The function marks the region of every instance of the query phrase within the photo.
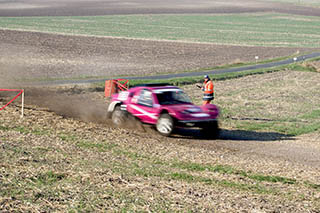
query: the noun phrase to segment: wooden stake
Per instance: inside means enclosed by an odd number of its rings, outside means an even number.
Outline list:
[[[24,90],[22,90],[22,104],[21,117],[22,119],[24,116]]]

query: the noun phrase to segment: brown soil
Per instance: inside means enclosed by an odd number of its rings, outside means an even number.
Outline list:
[[[250,62],[255,61],[255,55],[261,60],[291,55],[297,52],[306,52],[315,51],[315,49],[299,48],[274,48],[233,46],[187,43],[183,43],[156,41],[149,41],[126,39],[84,37],[55,35],[49,34],[0,30],[0,71],[2,75],[6,74],[14,80],[18,78],[41,79],[58,78],[109,77],[133,75],[139,76],[166,73],[180,72],[186,70],[195,70],[201,68],[209,68],[219,65],[237,62]],[[148,1],[140,0],[115,2],[106,0],[93,2],[84,0],[78,1],[70,0],[66,1],[48,0],[33,0],[28,2],[22,1],[0,1],[0,16],[77,15],[101,15],[137,13],[141,14],[146,13],[221,13],[260,12],[267,11],[307,15],[319,15],[320,8],[305,7],[279,3],[248,0],[239,2],[235,0],[229,1],[197,1],[197,3],[188,0],[170,1]]]
[[[193,70],[238,62],[251,62],[255,60],[255,56],[258,55],[260,60],[280,57],[294,54],[298,51],[303,52],[315,51],[315,49],[305,48],[282,48],[260,47],[231,46],[207,44],[139,40],[127,39],[85,37],[56,35],[40,33],[0,30],[0,46],[2,50],[0,54],[0,72],[7,74],[14,79],[55,79],[89,77],[114,77],[135,75],[139,76],[179,72],[186,70]]]

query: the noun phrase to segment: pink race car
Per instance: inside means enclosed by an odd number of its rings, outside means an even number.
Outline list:
[[[161,84],[147,84],[145,85],[141,85],[131,88],[127,91],[123,91],[112,95],[111,102],[108,108],[108,114],[114,124],[120,126],[126,122],[126,118],[130,115],[132,115],[143,123],[154,125],[157,131],[164,136],[170,136],[176,127],[199,127],[206,136],[217,137],[219,133],[218,120],[219,110],[215,105],[211,104],[200,106],[195,106],[187,95],[180,88],[173,86]]]

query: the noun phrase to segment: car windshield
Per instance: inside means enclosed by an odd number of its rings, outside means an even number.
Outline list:
[[[167,105],[176,104],[191,103],[191,101],[187,94],[180,90],[175,90],[171,91],[163,91],[156,94],[157,96],[158,101],[160,105]]]

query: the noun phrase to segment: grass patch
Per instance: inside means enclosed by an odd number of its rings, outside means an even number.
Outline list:
[[[189,182],[193,182],[195,179],[195,177],[191,175],[186,173],[181,173],[181,172],[179,173],[174,173],[170,174],[170,179],[175,180],[180,180]],[[207,182],[209,182],[208,180]]]
[[[319,119],[320,117],[320,109],[316,109],[318,110],[313,110],[312,112],[308,113],[305,114],[299,117],[299,118],[306,119]]]
[[[308,185],[307,186],[317,190],[318,191],[320,191],[320,184],[315,184],[308,181],[303,182],[306,184],[304,185]]]
[[[72,142],[79,140],[77,139],[80,139],[76,136],[62,133],[61,133],[57,136],[63,141]]]
[[[308,123],[303,122],[299,121],[295,121],[291,122],[290,120],[280,120],[276,121],[269,121],[261,122],[249,121],[245,121],[233,122],[236,123],[236,128],[248,131],[253,131],[264,132],[262,131],[275,132],[285,134],[288,136],[297,136],[314,132],[320,129],[320,122],[316,121],[311,121]],[[306,117],[309,115],[305,115]]]
[[[49,134],[48,130],[43,130],[39,128],[35,128],[31,129],[24,126],[17,126],[13,127],[5,126],[1,125],[0,128],[1,131],[15,131],[20,133],[21,134],[32,134],[41,136],[42,135],[47,135]]]
[[[263,181],[277,183],[277,182],[287,184],[295,184],[297,181],[295,179],[283,177],[277,176],[273,176],[257,175],[253,175],[244,173],[243,177],[244,176],[254,180],[261,181],[261,182]]]
[[[290,70],[297,71],[312,72],[316,72],[318,71],[314,68],[316,67],[309,66],[302,63],[294,63],[296,64],[288,65],[288,69]]]
[[[110,151],[116,147],[118,146],[116,144],[104,142],[100,143],[96,143],[88,141],[82,140],[81,140],[76,144],[79,148],[88,149],[94,149],[100,152],[105,152]]]
[[[52,171],[47,171],[49,172],[42,173],[34,177],[30,178],[30,180],[34,183],[38,185],[51,185],[62,180],[62,179],[66,178],[66,174],[56,173]]]
[[[278,190],[267,188],[265,187],[257,184],[253,185],[251,184],[247,184],[237,183],[232,181],[222,180],[218,180],[210,178],[195,176],[186,173],[180,172],[178,173],[171,173],[169,177],[174,180],[184,181],[189,182],[196,182],[203,183],[207,185],[217,185],[221,186],[240,190],[245,191],[252,191],[256,193],[263,194],[276,194]]]
[[[293,124],[289,127],[292,127],[287,129],[289,130],[282,132],[286,132],[287,134],[297,136],[310,133],[315,132],[319,130],[320,130],[320,122],[316,122],[318,123],[307,124],[309,125],[300,124],[300,125]]]
[[[2,17],[0,21],[0,28],[45,32],[75,35],[98,36],[110,36],[132,38],[151,39],[198,42],[205,42],[232,45],[272,46],[291,47],[320,47],[319,34],[320,29],[318,25],[320,21],[319,17],[304,16],[272,13],[261,13],[259,14],[246,14],[192,15],[125,15],[103,16],[88,16],[84,17],[78,16],[56,17]]]
[[[4,126],[0,126],[0,130],[3,131],[9,131],[11,129],[8,127]]]
[[[262,182],[264,181],[267,182],[278,182],[286,184],[292,184],[297,183],[295,179],[277,176],[273,176],[257,174],[252,174],[251,172],[247,172],[242,170],[238,170],[226,165],[204,165],[195,163],[181,162],[177,162],[172,165],[172,167],[184,169],[190,171],[205,171],[216,172],[216,173],[237,175]]]
[[[308,6],[320,7],[320,4],[318,0],[262,0],[264,1],[279,2],[285,3],[289,3],[297,5]]]

